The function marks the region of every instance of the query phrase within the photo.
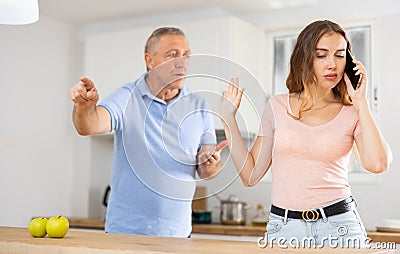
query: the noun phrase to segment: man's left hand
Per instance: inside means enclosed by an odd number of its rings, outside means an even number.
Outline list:
[[[214,176],[215,175],[220,171],[221,168],[220,157],[221,150],[228,146],[228,142],[229,141],[225,140],[219,143],[213,150],[214,146],[202,146],[197,158],[198,158],[198,166],[197,170],[199,175],[202,179]]]

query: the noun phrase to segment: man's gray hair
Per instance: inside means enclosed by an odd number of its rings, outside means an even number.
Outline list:
[[[145,47],[145,53],[156,53],[151,51],[154,47],[155,44],[157,44],[160,38],[165,35],[180,35],[184,37],[186,37],[185,36],[184,32],[180,29],[175,27],[161,27],[155,30],[154,30],[147,40]]]

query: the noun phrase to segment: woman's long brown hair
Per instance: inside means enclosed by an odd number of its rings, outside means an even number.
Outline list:
[[[286,80],[286,85],[290,93],[299,93],[304,92],[304,98],[299,108],[299,111],[297,115],[288,114],[297,120],[301,119],[305,112],[311,110],[316,100],[311,92],[311,87],[316,85],[316,77],[313,68],[313,64],[317,44],[321,37],[326,34],[337,33],[343,36],[347,43],[347,48],[351,50],[351,46],[344,30],[337,24],[328,20],[319,20],[307,25],[301,32],[298,37],[292,54],[290,60],[290,69],[289,74]],[[344,105],[351,105],[351,100],[348,94],[346,85],[343,77],[340,82],[332,89],[334,97]]]

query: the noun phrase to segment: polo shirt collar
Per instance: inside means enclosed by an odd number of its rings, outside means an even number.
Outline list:
[[[146,96],[153,100],[155,100],[161,103],[166,104],[166,102],[152,94],[147,84],[145,79],[147,75],[147,73],[146,73],[139,78],[137,87],[142,97]],[[177,97],[172,100],[171,102],[189,93],[188,87],[184,86],[183,87],[180,91]]]

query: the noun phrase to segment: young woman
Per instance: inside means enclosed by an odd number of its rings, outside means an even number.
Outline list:
[[[238,78],[233,78],[220,106],[232,159],[245,186],[253,186],[272,168],[272,205],[265,240],[270,243],[295,243],[325,246],[360,247],[366,246],[367,238],[365,230],[358,213],[348,180],[348,164],[352,149],[355,142],[363,167],[372,173],[381,173],[387,169],[392,159],[391,151],[380,132],[370,112],[366,95],[368,80],[366,70],[361,62],[354,60],[356,74],[362,74],[357,89],[353,88],[348,77],[344,72],[346,61],[346,50],[351,48],[345,32],[338,24],[325,20],[310,23],[299,35],[290,60],[290,72],[285,83],[290,93],[277,95],[271,98],[267,104],[262,117],[260,130],[251,150],[249,152],[242,139],[235,118],[241,99],[243,90],[238,88]]]

